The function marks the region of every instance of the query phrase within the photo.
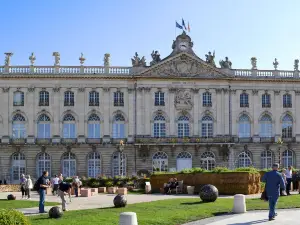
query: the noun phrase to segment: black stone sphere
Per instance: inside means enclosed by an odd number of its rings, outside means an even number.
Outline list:
[[[12,194],[10,194],[7,196],[7,200],[16,200],[16,196]]]
[[[213,202],[217,200],[219,193],[218,195],[218,190],[215,186],[208,184],[206,185],[205,185],[201,188],[199,193],[200,195],[200,199],[204,202]]]
[[[125,196],[123,195],[118,194],[114,199],[113,202],[116,208],[125,207],[127,204],[127,200]]]
[[[63,212],[61,208],[57,206],[52,207],[49,211],[49,217],[51,218],[55,218],[55,219],[59,218],[63,216]]]

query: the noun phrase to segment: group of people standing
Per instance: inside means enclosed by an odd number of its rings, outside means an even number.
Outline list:
[[[164,194],[169,194],[171,190],[176,188],[178,185],[178,183],[177,178],[170,178],[168,182],[164,187]]]
[[[52,186],[52,194],[57,196],[61,198],[62,202],[62,210],[66,212],[66,206],[67,201],[65,196],[68,195],[71,203],[71,193],[72,187],[74,188],[75,196],[78,197],[78,190],[81,186],[82,184],[77,175],[73,180],[72,184],[68,183],[63,180],[63,174],[57,175],[56,174],[52,180],[49,179],[48,174],[49,176],[48,171],[44,171],[41,176],[36,182],[34,186],[33,185],[32,180],[31,180],[29,175],[25,176],[23,173],[21,176],[20,181],[22,196],[22,198],[28,197],[29,200],[30,198],[30,191],[34,188],[39,194],[39,213],[46,213],[45,208],[45,200],[47,188],[51,188]]]
[[[278,172],[279,166],[279,164],[273,164],[272,169],[272,171],[268,172],[263,176],[262,181],[266,183],[265,189],[264,196],[263,198],[269,202],[269,221],[275,220],[275,218],[277,214],[275,210],[279,196],[282,195],[280,196],[290,195],[293,172],[292,174],[292,168],[290,165],[287,170],[283,169],[281,173]],[[286,190],[286,194],[282,193]],[[299,192],[300,194],[300,190],[299,188]]]
[[[27,199],[30,199],[31,195],[31,190],[33,187],[33,183],[31,179],[30,175],[24,176],[26,175],[22,174],[20,180],[20,186],[22,194],[22,199],[26,198],[27,196]]]

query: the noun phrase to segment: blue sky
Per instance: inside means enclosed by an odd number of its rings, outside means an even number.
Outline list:
[[[85,65],[103,65],[103,55],[107,52],[111,54],[111,66],[131,66],[131,58],[136,51],[149,62],[152,50],[158,50],[163,58],[170,55],[172,42],[175,38],[175,20],[181,21],[181,17],[190,22],[191,30],[190,35],[194,43],[194,50],[199,57],[204,59],[206,52],[216,50],[216,62],[228,55],[233,64],[233,68],[251,68],[250,58],[255,55],[258,59],[258,69],[273,69],[272,63],[275,57],[279,60],[279,69],[293,69],[294,59],[300,58],[300,39],[299,18],[300,0],[283,1],[277,0],[155,0],[148,1],[128,0],[111,0],[107,1],[97,0],[29,0],[23,1],[17,0],[1,1],[1,7],[0,64],[4,64],[4,53],[9,51],[15,53],[11,61],[12,65],[29,65],[28,57],[33,51],[36,56],[36,65],[53,65],[54,61],[51,52],[58,51],[61,55],[61,65],[71,66],[79,65],[79,56],[82,51],[86,59]],[[181,32],[177,29],[177,35]]]

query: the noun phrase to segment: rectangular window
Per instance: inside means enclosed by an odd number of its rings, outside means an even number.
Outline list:
[[[70,91],[66,91],[68,92],[65,92],[64,97],[64,106],[74,106],[74,93]]]
[[[283,95],[283,107],[286,108],[291,108],[292,106],[292,96],[290,94],[287,94]]]
[[[117,123],[113,124],[113,138],[125,138],[125,124],[122,123],[118,124],[120,123]]]
[[[119,91],[118,92],[114,92],[114,106],[124,106],[124,93]]]
[[[211,107],[212,105],[212,98],[211,93],[205,92],[207,93],[203,93],[202,99],[203,103],[203,107]]]
[[[43,92],[40,92],[39,99],[39,106],[49,106],[49,93],[45,91],[41,91]]]
[[[270,96],[269,94],[263,94],[262,97],[262,108],[270,108],[271,107],[271,103]]]
[[[72,123],[68,124],[67,122],[67,124],[63,124],[63,138],[76,138],[76,125]]]
[[[89,94],[89,106],[99,106],[99,93],[95,91],[91,92]]]
[[[249,103],[248,94],[244,93],[243,92],[240,96],[240,107],[249,107]]]
[[[50,138],[50,124],[38,124],[38,138]]]
[[[93,124],[88,124],[88,138],[100,138],[100,124],[96,124],[97,123]]]
[[[164,106],[165,104],[164,97],[164,93],[162,92],[156,92],[155,95],[155,106]]]
[[[178,137],[182,138],[185,137],[189,137],[189,124],[187,123],[178,123]]]
[[[16,92],[14,93],[13,102],[13,106],[24,106],[24,93],[22,92]]]
[[[154,137],[165,137],[166,133],[166,130],[165,123],[154,123],[154,128],[153,126],[154,131],[153,134],[154,132]]]

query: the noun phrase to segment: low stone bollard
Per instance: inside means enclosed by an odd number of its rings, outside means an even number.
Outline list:
[[[245,196],[246,195],[238,194],[234,196],[234,202],[233,213],[245,213],[246,211],[246,203]]]
[[[120,220],[119,225],[138,225],[137,218],[137,216],[135,212],[124,212],[120,214]]]

